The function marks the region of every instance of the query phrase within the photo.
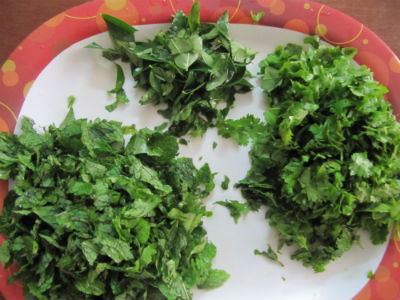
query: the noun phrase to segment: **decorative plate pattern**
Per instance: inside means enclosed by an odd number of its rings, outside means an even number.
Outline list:
[[[59,14],[49,20],[34,31],[17,47],[1,67],[0,92],[0,131],[13,132],[19,112],[26,96],[35,79],[51,60],[71,44],[106,30],[106,26],[100,15],[104,13],[110,14],[122,19],[133,25],[170,22],[172,16],[179,8],[187,14],[192,4],[192,0],[93,0]],[[400,114],[400,61],[384,42],[365,26],[352,18],[334,9],[321,4],[303,0],[201,0],[201,11],[202,21],[215,21],[225,9],[230,12],[230,22],[235,23],[252,23],[250,11],[257,12],[264,11],[266,15],[260,20],[259,25],[273,26],[301,32],[307,34],[316,34],[333,45],[358,47],[358,53],[355,59],[358,63],[367,65],[374,73],[376,79],[389,88],[390,92],[385,97],[391,102],[396,115]],[[400,299],[400,226],[396,225],[382,261],[373,278],[353,299],[357,300],[380,299]],[[0,263],[0,291],[8,299],[23,299],[22,286],[18,282],[7,286],[6,279],[17,266],[4,270]],[[0,181],[0,208],[8,189],[8,181]],[[0,243],[4,240],[0,235]]]

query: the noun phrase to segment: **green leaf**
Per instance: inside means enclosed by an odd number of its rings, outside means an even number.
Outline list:
[[[129,42],[133,42],[135,41],[135,37],[134,35],[137,30],[127,23],[113,16],[106,14],[102,14],[102,16],[108,28],[110,36],[115,45],[117,45],[119,40],[120,41]]]
[[[81,249],[85,257],[89,263],[92,267],[97,258],[99,253],[99,248],[96,242],[89,240],[87,240],[82,242],[82,247]]]
[[[103,50],[104,48],[100,45],[95,42],[92,42],[92,43],[86,46],[85,47],[85,48],[92,49],[99,49]]]
[[[221,286],[229,279],[230,275],[224,271],[222,270],[216,269],[212,269],[214,270],[211,270],[208,276],[204,282],[200,285],[199,286],[200,289],[213,289],[217,288]]]
[[[157,132],[153,132],[150,134],[145,130],[140,130],[137,134],[132,137],[127,146],[126,149],[127,154],[145,154],[151,157],[151,158],[145,160],[153,164],[163,164],[171,161],[177,154],[179,147],[175,137],[166,134],[162,134]]]
[[[54,217],[58,212],[59,214],[59,209],[53,206],[39,206],[32,209],[32,211],[42,220],[54,228],[58,227],[58,225],[56,220]]]
[[[268,66],[263,69],[263,75],[261,79],[261,85],[262,89],[266,92],[270,92],[280,85],[281,83],[282,78],[280,74],[279,70],[276,69],[272,67]]]
[[[139,242],[140,243],[144,244],[149,240],[151,227],[150,226],[149,222],[148,222],[144,219],[139,219],[138,223],[136,224],[135,229],[136,237]]]
[[[227,190],[229,188],[229,184],[230,180],[228,176],[224,175],[224,180],[221,184],[221,187],[223,190]]]
[[[69,96],[68,99],[68,108],[71,109],[76,100],[77,99],[73,96]]]
[[[232,41],[231,43],[232,57],[235,62],[242,63],[250,63],[254,58],[257,53],[257,52],[254,51],[250,49],[235,41]]]
[[[198,59],[198,53],[197,53],[185,52],[187,53],[182,53],[178,55],[175,57],[174,61],[177,66],[178,67],[187,71],[190,66]]]
[[[191,42],[188,38],[184,37],[175,37],[168,42],[168,46],[171,52],[171,54],[179,54],[186,53],[192,50],[193,48],[193,46]]]
[[[117,70],[117,74],[115,86],[114,88],[108,91],[108,93],[115,93],[119,92],[122,88],[125,81],[124,73],[123,72],[122,68],[119,64],[115,64]]]
[[[99,279],[95,279],[91,278],[90,273],[87,277],[83,277],[78,279],[74,281],[74,285],[77,289],[78,290],[85,294],[89,295],[100,296],[104,294],[105,292],[105,286],[104,282]]]
[[[246,203],[240,203],[240,202],[236,200],[232,200],[230,201],[217,201],[216,204],[218,204],[222,206],[224,206],[229,209],[230,214],[234,219],[235,223],[237,223],[241,215],[246,215],[250,210],[250,206]]]
[[[352,161],[349,167],[350,169],[350,175],[357,175],[361,177],[367,178],[371,176],[372,175],[371,170],[373,166],[372,162],[368,159],[367,154],[368,153],[365,152],[361,153],[353,153],[351,157]]]
[[[265,251],[254,250],[254,254],[259,255],[261,255],[277,263],[283,267],[284,266],[282,262],[280,262],[276,253],[271,247],[272,246],[268,245],[268,249],[269,250]]]
[[[149,215],[159,204],[161,202],[161,198],[153,197],[153,199],[136,199],[133,203],[132,207],[128,208],[123,211],[123,214],[125,218],[132,218],[145,217]]]
[[[87,160],[85,164],[86,170],[88,174],[89,174],[95,178],[101,178],[106,174],[107,168],[107,167],[103,165],[90,160]]]
[[[211,170],[208,164],[206,163],[199,169],[196,176],[196,181],[197,179],[198,183],[204,185],[205,189],[205,194],[207,194],[207,195],[213,190],[215,186],[214,182],[214,178],[215,174],[211,172]]]
[[[157,252],[157,250],[155,244],[149,244],[144,248],[142,253],[140,257],[140,263],[141,267],[144,267],[148,265],[153,261],[153,257]]]
[[[128,103],[129,101],[123,88],[124,83],[125,81],[125,77],[121,66],[117,64],[115,64],[117,69],[117,74],[115,86],[115,87],[107,92],[110,94],[115,94],[116,96],[116,101],[111,104],[106,106],[106,109],[110,112],[114,111],[118,106],[120,104],[124,103]]]
[[[174,208],[168,213],[168,217],[172,219],[179,220],[181,221],[186,231],[191,232],[200,224],[202,216],[197,214],[197,215],[193,213],[185,213],[176,208]]]
[[[369,272],[368,270],[367,278],[369,279],[373,279],[375,276],[374,271],[370,270]]]
[[[188,16],[188,22],[191,32],[193,32],[197,31],[200,25],[200,3],[196,1],[195,1],[192,6],[192,7]]]
[[[260,119],[256,118],[252,115],[248,115],[237,120],[227,119],[217,124],[218,134],[225,138],[231,138],[235,140],[239,145],[245,146],[249,144],[250,140],[257,138],[261,134],[265,131],[265,126],[261,123]]]
[[[3,267],[7,267],[11,261],[11,256],[9,246],[10,248],[10,245],[8,241],[3,241],[3,242],[0,247],[0,260],[3,265]]]
[[[254,23],[255,24],[259,23],[259,22],[261,19],[265,14],[265,12],[261,11],[257,13],[253,13],[252,9],[250,12],[250,15]]]
[[[168,299],[180,299],[187,300],[191,299],[191,297],[188,290],[183,281],[181,277],[180,276],[169,280],[171,281],[167,284],[163,282],[158,283],[157,287],[158,287],[162,294]]]
[[[67,192],[78,196],[81,195],[88,195],[92,194],[93,190],[93,185],[89,183],[85,182],[75,181],[70,181],[68,185],[68,189]]]
[[[101,245],[101,252],[106,255],[110,257],[111,259],[117,263],[119,263],[124,260],[131,260],[134,258],[129,245],[125,242],[121,240],[115,239],[110,237],[102,236],[98,241]]]
[[[158,190],[168,194],[172,191],[171,187],[162,183],[157,172],[151,168],[148,167],[141,163],[140,160],[134,160],[132,163],[131,168],[133,176],[138,179],[149,184]]]

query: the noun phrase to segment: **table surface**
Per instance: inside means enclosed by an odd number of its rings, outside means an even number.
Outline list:
[[[59,13],[71,7],[78,5],[88,0],[57,0],[53,1],[33,0],[0,0],[0,66],[5,61],[10,54],[24,38],[36,28],[47,20]],[[378,35],[382,40],[386,42],[395,53],[400,57],[400,22],[398,18],[400,11],[400,0],[316,0],[316,1],[337,9],[349,15],[358,20]]]

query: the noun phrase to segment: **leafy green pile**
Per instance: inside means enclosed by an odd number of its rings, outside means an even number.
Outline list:
[[[256,210],[262,205],[268,205],[267,217],[271,226],[277,230],[280,241],[279,250],[284,244],[297,246],[291,257],[319,272],[323,271],[326,264],[339,257],[359,241],[358,229],[369,231],[372,243],[377,244],[385,242],[394,221],[400,220],[400,158],[399,154],[400,138],[400,126],[396,121],[389,104],[382,99],[387,89],[374,80],[370,71],[365,66],[355,67],[352,61],[357,49],[322,46],[316,37],[306,37],[307,50],[298,45],[292,44],[277,47],[275,51],[260,62],[263,89],[267,94],[271,106],[265,113],[264,129],[252,134],[254,138],[251,153],[252,166],[246,177],[238,185],[251,207]]]
[[[174,17],[169,29],[158,33],[153,39],[142,42],[135,40],[135,33],[136,29],[116,18],[109,15],[102,15],[109,29],[109,33],[114,45],[113,49],[104,49],[96,43],[90,44],[88,48],[98,48],[103,49],[103,56],[110,60],[114,60],[119,58],[130,63],[133,77],[137,83],[137,87],[143,88],[147,91],[140,100],[141,105],[149,103],[156,105],[163,104],[167,107],[158,112],[170,121],[169,132],[177,137],[189,133],[194,136],[203,134],[209,127],[216,126],[217,121],[223,121],[233,104],[235,94],[249,91],[253,86],[245,79],[250,76],[245,67],[255,58],[255,52],[230,39],[228,30],[229,16],[227,10],[215,24],[200,22],[200,2],[194,2],[190,13],[187,17],[181,10]],[[121,80],[117,80],[117,88],[109,92],[116,94],[116,102],[108,107],[109,111],[115,109],[119,102],[124,104],[127,100],[122,87],[123,77],[119,76]]]
[[[201,203],[201,199],[207,196],[214,187],[213,177],[208,164],[196,170],[190,158],[176,158],[178,147],[176,138],[157,130],[126,128],[115,121],[75,119],[72,108],[58,129],[53,125],[40,134],[35,131],[33,121],[27,118],[22,119],[22,135],[0,133],[0,179],[15,179],[15,187],[7,194],[0,219],[0,231],[7,239],[0,248],[0,258],[5,268],[15,261],[21,267],[9,280],[21,279],[24,284],[26,297],[37,299],[191,299],[191,287],[209,289],[220,286],[230,276],[223,271],[211,268],[211,263],[216,253],[216,247],[205,239],[206,232],[202,225],[202,217],[211,215]],[[124,132],[129,132],[133,135],[125,147]]]

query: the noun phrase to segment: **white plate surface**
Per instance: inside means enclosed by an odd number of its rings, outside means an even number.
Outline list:
[[[277,244],[276,232],[269,227],[264,217],[265,210],[254,213],[250,213],[235,225],[227,209],[213,203],[226,199],[244,201],[239,190],[233,188],[233,184],[244,177],[250,166],[248,154],[250,147],[240,147],[233,141],[219,137],[214,129],[210,129],[203,138],[190,139],[189,145],[180,147],[180,155],[192,157],[197,168],[207,161],[213,172],[218,172],[215,182],[217,186],[210,197],[204,200],[208,208],[213,212],[213,216],[204,220],[209,239],[217,246],[217,256],[214,262],[214,267],[224,269],[232,276],[222,287],[211,291],[193,290],[195,300],[240,299],[351,299],[368,281],[367,274],[370,270],[375,271],[383,256],[387,244],[373,247],[367,234],[361,234],[362,248],[356,245],[341,258],[329,264],[325,272],[316,274],[313,270],[302,266],[299,262],[290,260],[291,248],[285,247],[279,258],[284,263],[283,267],[264,258],[253,254],[254,249],[266,250],[268,244],[275,248]],[[124,87],[131,102],[118,108],[111,114],[103,108],[114,99],[105,92],[113,88],[115,83],[115,67],[113,63],[101,57],[101,51],[83,48],[93,41],[110,48],[111,44],[107,33],[102,33],[72,45],[56,57],[41,73],[33,84],[20,112],[20,116],[27,116],[33,119],[38,126],[59,125],[67,113],[67,99],[71,94],[77,98],[74,107],[77,118],[118,120],[127,125],[135,123],[138,128],[153,127],[165,121],[151,105],[141,106],[137,101],[144,92],[133,88],[134,84],[127,64],[123,64],[126,79]],[[272,27],[234,24],[230,24],[232,38],[259,52],[249,70],[254,74],[258,72],[257,64],[265,55],[274,51],[275,47],[289,42],[302,43],[304,35],[297,32]],[[260,117],[266,108],[263,94],[256,79],[252,79],[252,83],[256,86],[252,92],[237,96],[235,106],[228,116],[235,119],[250,113]],[[149,38],[167,25],[142,25],[136,34],[137,40]],[[231,179],[228,191],[223,191],[220,186],[225,174]],[[212,147],[214,140],[218,143],[216,150]]]

